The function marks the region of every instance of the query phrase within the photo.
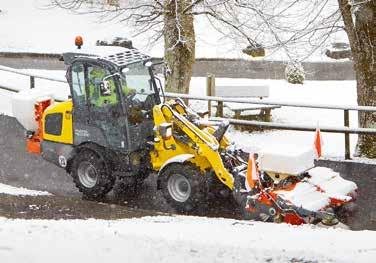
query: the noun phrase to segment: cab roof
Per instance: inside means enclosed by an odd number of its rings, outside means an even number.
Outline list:
[[[141,61],[150,60],[151,57],[142,53],[136,49],[130,49],[121,47],[109,46],[99,46],[88,49],[84,48],[80,49],[76,49],[70,52],[67,52],[63,54],[64,63],[69,66],[75,59],[80,58],[87,58],[96,59],[100,61],[102,60],[108,61],[114,64],[118,67],[122,67]]]

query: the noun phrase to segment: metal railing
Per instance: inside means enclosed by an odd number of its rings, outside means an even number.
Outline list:
[[[178,98],[204,101],[213,102],[211,101],[223,102],[244,103],[264,105],[274,105],[278,106],[319,109],[338,110],[343,110],[344,114],[344,126],[320,126],[320,130],[323,132],[334,133],[341,133],[345,135],[345,159],[351,159],[350,144],[350,134],[361,134],[376,135],[376,129],[372,128],[350,128],[350,122],[349,111],[357,111],[376,112],[376,107],[368,106],[338,105],[317,104],[301,103],[297,103],[274,101],[266,99],[260,100],[254,99],[232,98],[227,98],[211,96],[197,96],[184,94],[166,93],[165,95],[172,98]],[[248,126],[271,129],[302,131],[314,131],[317,129],[317,125],[295,125],[272,122],[250,121],[246,120],[230,119],[225,118],[232,124],[237,125]],[[214,120],[223,118],[210,118]]]
[[[45,77],[47,76],[36,74],[32,74],[24,71],[11,68],[10,67],[0,66],[0,71],[3,71],[12,73],[29,77],[30,79],[30,88],[35,88],[35,79],[42,79],[52,81],[65,83],[67,82],[65,79],[59,78]]]
[[[349,112],[352,111],[376,112],[376,107],[368,106],[338,105],[319,104],[299,103],[284,102],[265,99],[261,100],[244,98],[227,98],[212,96],[200,96],[172,93],[165,93],[165,97],[204,101],[213,102],[213,101],[220,102],[229,102],[264,105],[274,105],[284,107],[310,108],[317,109],[343,110],[344,114],[344,126],[320,126],[320,130],[323,132],[334,133],[340,133],[345,135],[345,159],[351,159],[350,152],[350,134],[359,134],[376,135],[376,129],[372,128],[350,128],[350,123]],[[254,121],[213,117],[212,120],[226,120],[235,125],[258,127],[262,128],[283,130],[306,131],[314,131],[317,129],[317,125],[296,125],[273,122]],[[35,79],[41,79],[58,82],[67,83],[66,79],[48,77],[41,75],[28,73],[24,71],[2,66],[0,66],[0,71],[4,71],[29,77],[30,79],[30,87],[31,89],[35,88]],[[12,88],[0,87],[0,89],[4,89],[10,91],[16,92],[20,91]]]
[[[42,75],[36,74],[32,74],[22,70],[19,70],[8,67],[2,66],[0,64],[0,71],[8,72],[24,76],[29,77],[30,81],[30,89],[34,89],[35,87],[35,81],[36,79],[40,79],[57,82],[63,83],[67,83],[66,79],[55,77],[56,78],[49,77]],[[19,92],[20,90],[15,88],[9,87],[0,86],[0,90],[1,89],[13,92]]]

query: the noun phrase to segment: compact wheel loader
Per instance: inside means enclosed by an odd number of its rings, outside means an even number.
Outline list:
[[[184,103],[181,99],[169,100],[164,98],[160,80],[154,76],[151,58],[135,49],[117,49],[110,48],[86,52],[80,49],[63,55],[64,61],[68,68],[66,76],[70,87],[71,98],[66,101],[57,103],[48,98],[34,97],[35,112],[33,116],[36,127],[27,132],[27,147],[30,152],[39,153],[45,159],[63,168],[71,175],[76,186],[85,197],[93,199],[101,198],[114,188],[115,180],[119,182],[124,191],[130,191],[142,182],[152,172],[158,173],[158,187],[169,204],[178,212],[192,212],[208,201],[209,192],[217,196],[226,192],[238,202],[244,218],[272,222],[285,222],[293,224],[313,223],[338,224],[336,213],[341,211],[354,201],[357,189],[355,183],[342,179],[338,174],[327,168],[313,167],[313,158],[309,152],[302,152],[288,158],[271,153],[248,154],[237,148],[224,136],[230,124],[225,121],[211,121],[203,118]]]

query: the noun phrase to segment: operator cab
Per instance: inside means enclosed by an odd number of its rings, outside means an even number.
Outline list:
[[[67,66],[67,79],[70,85],[73,105],[72,115],[73,119],[73,128],[74,146],[85,142],[90,141],[106,147],[127,152],[131,152],[145,148],[145,143],[153,138],[153,129],[154,125],[152,113],[153,107],[161,101],[153,73],[152,68],[151,58],[135,49],[130,49],[114,47],[97,47],[97,49],[91,50],[86,53],[81,49],[63,55],[64,61]]]

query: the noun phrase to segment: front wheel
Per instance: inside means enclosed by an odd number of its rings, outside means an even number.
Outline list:
[[[208,188],[205,176],[203,174],[198,168],[190,164],[172,164],[163,170],[160,176],[161,189],[164,197],[171,207],[175,209],[178,212],[191,212],[197,210],[201,206],[207,203]]]
[[[84,198],[91,199],[99,199],[104,197],[113,187],[115,181],[104,160],[98,156],[98,154],[91,150],[81,150],[74,159],[72,165],[71,173],[74,182],[79,191],[83,193]]]

